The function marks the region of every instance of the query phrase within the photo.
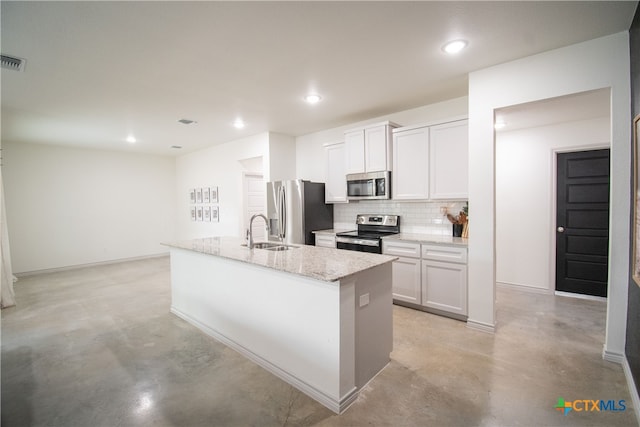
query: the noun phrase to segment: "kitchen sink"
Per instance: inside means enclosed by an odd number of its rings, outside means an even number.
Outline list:
[[[283,251],[291,249],[298,248],[295,246],[278,243],[272,242],[256,242],[253,247],[255,249],[263,249],[273,251]],[[241,245],[246,247],[248,246],[246,243]]]

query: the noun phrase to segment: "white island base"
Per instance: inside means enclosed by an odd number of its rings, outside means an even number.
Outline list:
[[[171,246],[172,312],[216,339],[237,351],[335,412],[341,414],[357,397],[360,389],[389,363],[392,346],[392,325],[391,262],[386,262],[332,281],[325,281],[283,271],[276,264],[290,262],[287,252],[298,251],[304,248],[281,252],[256,253],[256,257],[268,257],[275,266],[271,268],[255,264],[250,260],[240,261]],[[314,248],[313,256],[324,257],[323,248]]]

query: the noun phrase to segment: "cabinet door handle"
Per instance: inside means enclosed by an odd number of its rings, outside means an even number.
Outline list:
[[[557,226],[557,230],[559,233],[563,233],[565,230],[565,228],[561,226],[559,226],[558,228]]]

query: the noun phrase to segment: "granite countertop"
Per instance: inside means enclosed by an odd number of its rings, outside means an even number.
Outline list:
[[[241,246],[246,240],[236,237],[211,237],[163,244],[172,248],[177,248],[247,263],[323,281],[334,282],[353,274],[396,260],[395,256],[375,254],[304,245],[295,245],[296,248],[284,251],[271,251],[263,249],[249,249],[245,246]]]
[[[447,235],[426,234],[414,233],[400,233],[382,238],[385,240],[399,240],[431,244],[443,244],[468,247],[468,238],[454,237]]]

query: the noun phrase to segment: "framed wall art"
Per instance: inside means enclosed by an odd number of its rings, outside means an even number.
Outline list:
[[[189,199],[191,204],[195,204],[196,202],[196,192],[195,188],[189,190]]]
[[[217,206],[211,206],[211,222],[219,222],[219,207]]]
[[[640,174],[638,169],[640,166],[640,114],[635,117],[633,121],[633,144],[634,166],[634,176],[633,201],[634,205],[633,230],[633,236],[632,240],[633,248],[632,276],[636,284],[640,286],[640,199],[639,195],[640,187]]]
[[[203,221],[206,222],[210,222],[211,220],[211,207],[209,206],[204,206],[203,211]]]
[[[201,204],[203,199],[202,192],[202,188],[198,188],[197,190],[196,188],[196,203],[200,204],[200,202]]]
[[[202,195],[203,199],[202,202],[206,204],[209,203],[210,203],[210,188],[207,187],[202,189]]]
[[[218,187],[216,186],[214,187],[210,187],[210,203],[219,203]]]

